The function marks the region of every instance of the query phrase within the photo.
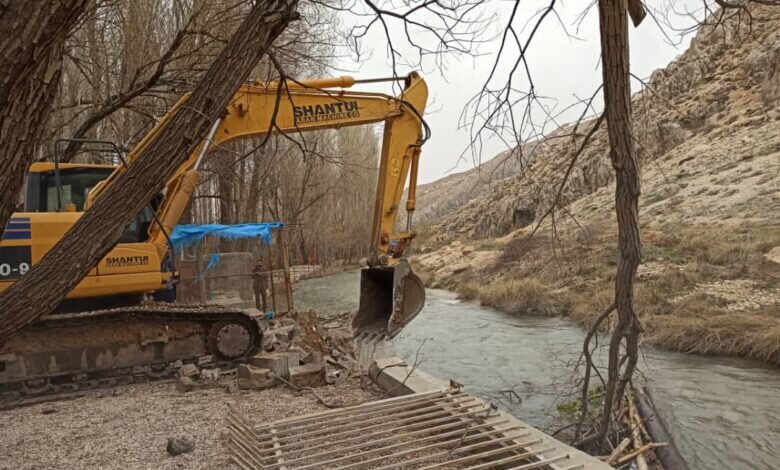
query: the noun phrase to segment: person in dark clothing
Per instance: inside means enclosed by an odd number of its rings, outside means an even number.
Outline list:
[[[253,281],[253,288],[255,299],[255,304],[257,309],[262,312],[267,312],[267,285],[266,274],[262,260],[259,260],[253,269],[252,273]]]

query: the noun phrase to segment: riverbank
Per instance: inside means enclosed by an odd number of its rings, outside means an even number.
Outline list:
[[[644,328],[644,343],[679,352],[755,359],[776,366],[780,365],[780,259],[776,258],[780,245],[780,226],[708,225],[681,227],[647,227],[643,229],[643,262],[639,269],[636,286],[636,306]],[[610,223],[590,225],[562,236],[554,243],[549,234],[539,233],[531,237],[528,229],[518,230],[505,237],[466,245],[457,241],[414,258],[412,265],[428,286],[453,290],[464,300],[476,300],[483,304],[509,313],[568,317],[587,328],[611,302],[616,262],[616,229]]]
[[[209,469],[230,467],[225,449],[228,408],[233,405],[248,419],[266,422],[301,414],[328,410],[312,393],[295,391],[283,385],[260,391],[237,390],[234,379],[224,379],[217,385],[184,393],[178,392],[173,383],[155,383],[125,386],[103,391],[97,391],[72,400],[57,401],[3,411],[0,415],[0,426],[3,430],[3,437],[0,441],[1,469],[84,468],[119,469]],[[345,406],[381,398],[380,390],[367,381],[357,378],[347,380],[342,383],[318,388],[316,393],[329,402]],[[192,452],[173,457],[166,452],[167,438],[183,436],[196,444]]]

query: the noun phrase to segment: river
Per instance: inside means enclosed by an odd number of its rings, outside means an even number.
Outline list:
[[[513,316],[470,302],[460,301],[449,291],[428,289],[425,309],[406,329],[388,344],[385,353],[402,357],[409,361],[417,360],[421,369],[442,378],[452,378],[464,384],[468,390],[501,406],[524,421],[543,428],[549,425],[556,401],[565,391],[571,363],[577,359],[584,334],[582,329],[566,319],[530,316]],[[659,410],[682,453],[693,469],[780,469],[780,370],[749,361],[681,354],[644,347],[639,370],[645,376]],[[296,308],[316,308],[323,315],[356,309],[359,289],[359,272],[351,271],[302,282],[295,291]],[[523,401],[518,402],[517,398],[505,390],[514,390]]]

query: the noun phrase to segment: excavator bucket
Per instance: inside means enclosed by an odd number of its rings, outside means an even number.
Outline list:
[[[411,268],[406,260],[402,260],[395,267],[374,267],[364,268],[361,272],[361,280],[359,310],[352,323],[354,335],[360,339],[376,339],[391,338],[398,334],[409,322],[419,314],[425,303],[425,289],[421,280],[412,272]]]

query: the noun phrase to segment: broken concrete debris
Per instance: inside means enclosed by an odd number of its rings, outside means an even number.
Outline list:
[[[247,364],[243,364],[238,366],[238,384],[239,388],[244,389],[262,390],[276,385],[276,377],[272,370]]]
[[[362,371],[355,357],[351,331],[343,326],[350,323],[348,318],[337,325],[322,327],[316,311],[306,311],[263,321],[263,351],[249,358],[237,368],[236,380],[231,380],[227,390],[261,390],[283,383],[300,388],[318,387],[340,382]],[[175,385],[178,392],[187,393],[194,390],[218,385],[225,372],[217,368],[200,369],[194,364],[183,364],[179,370]]]
[[[168,439],[166,450],[171,456],[175,456],[191,452],[195,449],[195,444],[194,440],[184,437],[174,437]]]
[[[217,382],[221,374],[221,370],[218,368],[213,368],[209,369],[205,369],[201,370],[200,375],[201,379],[207,382]]]
[[[179,377],[194,377],[199,375],[200,371],[196,365],[188,363],[183,365],[178,372]]]
[[[275,376],[285,378],[289,377],[289,368],[299,366],[299,357],[297,352],[288,352],[283,353],[279,352],[270,352],[257,355],[249,358],[248,363],[253,366],[271,370]]]
[[[299,388],[310,388],[319,387],[327,385],[325,366],[324,363],[312,363],[290,368],[289,373],[289,379],[290,383]]]
[[[182,376],[177,379],[176,386],[177,391],[181,393],[186,393],[191,391],[197,388],[197,384],[189,377]]]
[[[301,359],[301,363],[306,364],[311,364],[322,363],[323,360],[322,353],[318,351],[314,351],[307,354]]]

